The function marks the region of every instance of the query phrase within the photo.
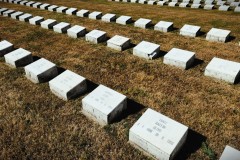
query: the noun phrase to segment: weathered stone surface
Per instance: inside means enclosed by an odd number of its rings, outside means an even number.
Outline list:
[[[160,51],[160,45],[159,45],[152,43],[144,41],[141,42],[136,46],[133,48],[133,55],[134,55],[144,58],[148,59],[152,59],[158,55]]]
[[[33,25],[40,25],[41,22],[44,21],[44,18],[39,16],[35,16],[35,17],[29,19],[29,23]]]
[[[42,28],[49,29],[53,29],[53,26],[57,24],[57,21],[53,19],[48,19],[44,21],[43,21],[40,23]]]
[[[168,32],[172,30],[173,28],[173,22],[159,21],[161,22],[159,22],[154,26],[154,30],[160,31],[163,32]]]
[[[116,19],[116,15],[114,14],[108,14],[110,13],[106,14],[103,16],[102,17],[102,21],[107,22],[114,22]]]
[[[76,14],[77,16],[82,17],[88,17],[89,13],[90,13],[89,10],[81,9],[83,10],[78,11]]]
[[[11,13],[11,18],[16,19],[20,18],[18,17],[24,14],[23,12],[18,11],[16,12],[12,14]]]
[[[67,31],[71,26],[69,23],[63,22],[61,22],[53,26],[53,30],[58,33],[66,33]]]
[[[221,42],[225,42],[229,39],[231,31],[227,30],[220,29],[214,28],[213,28],[207,33],[206,40],[210,41]]]
[[[111,38],[111,39],[107,41],[107,46],[113,49],[120,51],[124,50],[130,47],[130,39],[122,36],[116,35],[115,36]]]
[[[143,28],[144,29],[151,26],[152,25],[152,21],[149,19],[147,19],[141,18],[137,20],[134,24],[135,27]]]
[[[240,151],[234,148],[227,145],[224,150],[219,160],[239,160],[240,156]]]
[[[57,13],[65,13],[68,8],[64,6],[60,6],[62,7],[59,7],[56,9]]]
[[[55,10],[59,7],[56,5],[52,5],[48,7],[48,10],[54,12],[52,11],[57,11]]]
[[[76,15],[77,11],[77,8],[69,8],[66,10],[66,14],[71,15]]]
[[[88,41],[96,44],[99,43],[106,41],[107,36],[106,38],[106,32],[98,30],[93,30],[87,34],[86,35],[86,41]]]
[[[4,40],[0,42],[0,57],[1,57],[10,52],[14,49],[14,48],[13,44],[5,40]]]
[[[129,16],[120,16],[120,17],[116,19],[116,23],[124,25],[128,24],[132,22],[132,18]]]
[[[180,30],[180,35],[192,37],[196,37],[199,33],[201,28],[200,26],[197,26],[185,24]]]
[[[88,15],[90,19],[96,19],[94,20],[98,19],[101,19],[102,15],[102,12],[99,12],[95,11],[93,12]]]
[[[31,15],[33,14],[26,13],[24,14],[20,16],[19,15],[19,20],[24,22],[28,22],[30,18],[34,17]]]
[[[67,33],[69,37],[76,38],[80,37],[85,36],[86,32],[86,28],[78,25],[76,25],[72,27],[67,30]]]

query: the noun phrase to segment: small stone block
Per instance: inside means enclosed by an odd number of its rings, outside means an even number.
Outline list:
[[[102,15],[102,12],[99,12],[95,11],[93,12],[88,15],[90,19],[96,19],[94,20],[98,19],[101,19]]]
[[[222,11],[228,11],[230,7],[231,6],[223,5],[219,7],[219,10]]]
[[[2,15],[5,17],[10,17],[11,15],[12,14],[16,11],[14,10],[10,10],[12,9],[4,11]]]
[[[29,23],[33,25],[40,25],[41,22],[44,21],[44,18],[39,16],[35,16],[35,17],[29,19]]]
[[[143,28],[144,29],[151,26],[152,25],[152,21],[149,19],[147,19],[141,18],[137,20],[134,24],[135,27]]]
[[[20,5],[24,5],[29,2],[27,1],[22,1],[21,0]]]
[[[116,23],[124,25],[128,24],[132,22],[132,18],[129,16],[120,16],[120,17],[116,19]]]
[[[107,36],[106,38],[106,32],[98,30],[93,30],[87,34],[86,35],[86,41],[87,41],[91,42],[95,44],[106,41]]]
[[[155,5],[157,2],[153,0],[150,0],[146,3],[149,5]]]
[[[34,6],[32,5],[36,2],[32,1],[28,1],[30,2],[26,3],[26,6],[30,6],[28,7]]]
[[[62,7],[59,7],[56,9],[57,13],[65,13],[68,8],[64,6],[60,6]]]
[[[130,47],[130,39],[122,36],[116,35],[115,36],[108,40],[107,42],[107,46],[113,49],[120,51],[122,51]]]
[[[39,7],[43,4],[39,2],[38,2],[33,4],[33,8],[41,8]]]
[[[12,3],[17,4],[21,4],[19,3],[23,0],[16,0]]]
[[[205,4],[210,5],[212,5],[214,1],[212,0],[206,0],[205,3]]]
[[[19,20],[24,22],[28,22],[31,17],[32,19],[32,14],[25,13],[27,14],[24,14],[20,16],[19,15]]]
[[[192,37],[196,37],[199,33],[201,28],[200,26],[197,26],[185,24],[180,30],[180,35]]]
[[[86,32],[86,28],[78,25],[76,25],[72,27],[67,30],[67,33],[69,37],[76,38],[80,37],[85,36]]]
[[[213,28],[207,33],[206,40],[210,41],[221,42],[225,42],[229,39],[231,31],[227,30],[220,29],[214,28]]]
[[[8,65],[15,68],[20,67],[26,66],[27,65],[31,63],[32,63],[33,60],[31,52],[28,51],[24,49],[20,48],[18,49],[13,51],[9,53],[4,55],[5,61]]]
[[[234,10],[234,12],[240,12],[240,7],[236,7]]]
[[[240,4],[240,2],[231,2],[230,5],[232,7],[238,7]]]
[[[240,156],[240,151],[234,148],[227,145],[224,150],[219,160],[239,160]]]
[[[160,50],[160,45],[159,45],[152,43],[144,41],[141,42],[136,46],[133,48],[133,55],[134,55],[144,58],[148,59],[152,59],[159,54]]]
[[[3,15],[3,12],[7,11],[9,9],[5,8],[1,8],[0,11],[0,15]]]
[[[101,85],[94,90],[84,98],[82,100],[83,113],[88,116],[92,118],[102,125],[106,125],[111,123],[120,116],[120,115],[127,107],[127,100],[126,96],[123,95],[105,86]]]
[[[57,21],[53,19],[48,19],[44,21],[43,21],[40,23],[42,28],[49,29],[53,29],[53,26],[57,24]]]
[[[168,6],[173,7],[175,7],[177,3],[178,2],[170,2],[168,5]]]
[[[192,3],[191,8],[196,8],[194,9],[200,8],[201,4],[193,4]]]
[[[66,101],[70,99],[74,98],[83,93],[87,90],[87,86],[86,79],[83,77],[71,71],[67,70],[65,71],[50,81],[49,80],[49,85],[50,89],[52,92],[53,93],[60,98]]]
[[[58,72],[56,65],[49,61],[43,58],[40,59],[24,67],[26,75],[26,77],[34,83],[40,83],[45,82],[57,76]]]
[[[107,22],[112,22],[116,20],[116,15],[114,14],[108,14],[110,13],[106,14],[103,16],[102,17],[102,21]]]
[[[52,5],[48,7],[48,10],[54,12],[52,11],[57,11],[55,10],[59,7],[56,5]]]
[[[214,5],[205,5],[204,8],[206,10],[210,10],[214,9]]]
[[[76,15],[77,9],[78,8],[70,8],[66,10],[66,14],[71,15]]]
[[[0,57],[1,57],[10,52],[14,49],[14,48],[13,44],[5,40],[4,40],[0,42]]]
[[[226,4],[226,1],[219,1],[218,0],[217,5],[221,5],[219,6],[224,5]]]
[[[130,0],[131,3],[137,3],[139,1],[137,0]]]
[[[143,4],[147,3],[147,1],[145,0],[139,0],[138,3]]]
[[[188,7],[189,5],[189,3],[181,3],[180,2],[179,7],[184,8]]]
[[[89,10],[82,9],[76,13],[77,16],[82,17],[88,17],[89,13],[90,13]]]
[[[166,4],[168,2],[164,1],[160,1],[156,3],[158,4],[156,5],[162,6]]]
[[[44,10],[48,8],[50,5],[51,4],[45,4],[47,3],[43,4],[40,6],[40,9]]]
[[[170,50],[164,57],[163,63],[166,64],[170,65],[175,66],[182,69],[186,69],[190,68],[193,64],[195,59],[195,53],[193,52],[188,51],[180,49],[174,48]]]
[[[71,26],[69,23],[61,22],[53,26],[53,30],[58,33],[67,33],[67,31]]]
[[[180,123],[165,116],[164,115],[149,108],[145,112],[129,130],[129,141],[133,146],[142,151],[147,155],[149,155],[155,159],[168,160],[172,160],[176,156],[177,152],[181,149],[187,138],[188,131],[188,127]]]
[[[159,21],[161,22],[159,22],[154,26],[154,30],[160,31],[163,32],[168,32],[172,30],[173,30],[173,22]]]
[[[19,19],[19,16],[23,15],[25,13],[18,11],[16,12],[12,14],[11,13],[11,18],[14,19]]]
[[[240,75],[240,63],[231,61],[218,58],[214,57],[211,61],[207,66],[205,70],[204,75],[207,76],[222,80],[223,80],[229,83],[234,84],[239,79]]]

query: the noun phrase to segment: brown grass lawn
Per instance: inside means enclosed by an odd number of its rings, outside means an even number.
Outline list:
[[[81,114],[81,100],[85,95],[66,102],[62,101],[51,93],[47,83],[39,84],[34,84],[25,78],[23,68],[13,69],[4,64],[4,59],[0,57],[0,149],[0,159],[141,159],[148,158],[128,144],[128,130],[148,107],[164,114],[188,126],[193,130],[190,134],[187,144],[176,159],[187,159],[191,160],[202,159],[210,159],[211,153],[215,153],[218,159],[227,144],[240,150],[240,84],[232,85],[203,76],[204,70],[208,63],[214,56],[240,62],[240,47],[238,43],[240,39],[240,14],[229,12],[211,11],[164,7],[136,4],[109,2],[102,0],[78,1],[58,0],[60,1],[46,0],[44,2],[59,5],[99,11],[132,16],[134,20],[141,17],[152,19],[155,24],[161,20],[173,21],[176,28],[180,28],[185,24],[199,25],[205,33],[213,27],[231,30],[235,39],[227,43],[221,43],[209,42],[204,39],[206,35],[195,38],[188,38],[178,35],[179,30],[165,34],[149,29],[145,30],[136,28],[131,25],[125,26],[112,23],[105,23],[98,20],[91,20],[28,7],[0,2],[0,6],[22,11],[49,18],[84,26],[89,30],[97,28],[107,32],[109,38],[117,34],[130,38],[135,45],[143,40],[153,42],[161,45],[161,50],[166,52],[175,47],[196,52],[196,57],[205,61],[186,71],[162,64],[163,57],[151,61],[132,56],[132,48],[122,52],[115,51],[106,47],[105,43],[97,45],[86,42],[83,38],[73,39],[64,34],[58,34],[48,30],[9,18],[0,17],[0,40],[6,39],[14,44],[16,48],[23,48],[32,52],[34,56],[43,57],[66,69],[71,70],[85,77],[96,84],[103,84],[124,94],[134,101],[128,104],[129,111],[120,121],[102,128]],[[209,145],[208,149],[200,146],[203,141]]]

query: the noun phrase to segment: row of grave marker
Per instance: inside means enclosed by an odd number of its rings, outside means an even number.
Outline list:
[[[8,0],[10,4],[11,3],[19,4],[23,5],[30,6],[37,8],[44,9],[51,11],[57,11],[55,12],[65,13],[69,15],[73,15],[75,14],[80,17],[88,17],[91,19],[96,19],[94,20],[101,19],[105,22],[112,22],[116,21],[116,23],[124,25],[131,23],[132,23],[132,18],[129,16],[121,16],[117,18],[115,14],[112,14],[108,13],[102,16],[102,12],[95,11],[91,13],[87,10],[83,9],[79,11],[75,8],[68,8],[63,6],[59,7],[55,5],[45,4],[47,3],[44,4],[37,2],[32,1],[28,2],[29,1],[13,0]],[[230,39],[230,35],[231,31],[222,29],[213,28],[207,33],[206,40],[210,41],[219,42],[226,42]],[[201,31],[201,27],[199,26],[185,24],[180,30],[180,35],[190,37],[196,37],[200,35]],[[173,22],[160,21],[154,26],[154,30],[164,32],[168,32],[173,30]],[[134,22],[134,26],[140,28],[144,29],[148,28],[153,25],[152,20],[143,18],[141,18]]]
[[[152,158],[169,160],[174,158],[181,149],[187,139],[188,127],[160,113],[148,108],[129,130],[129,142],[136,148],[153,157]],[[5,40],[0,42],[0,52],[1,56],[4,56],[6,64],[14,68],[20,67],[24,67],[26,77],[30,80],[35,83],[49,82],[49,87],[52,93],[64,100],[69,100],[86,92],[87,88],[86,78],[83,77],[69,70],[65,70],[62,74],[58,74],[57,66],[53,63],[43,58],[33,62],[33,58],[31,52],[21,48],[14,50],[14,45]],[[110,124],[124,112],[127,108],[127,97],[103,85],[99,85],[99,86],[82,99],[82,113],[89,118],[92,119],[101,125],[106,125]],[[237,150],[227,145],[220,159],[221,160],[237,160],[240,155],[240,151]]]
[[[240,12],[240,6],[239,8],[240,2],[231,2],[228,6],[226,1],[218,1],[216,4],[217,6],[214,5],[214,1],[212,0],[208,0],[203,3],[202,2],[201,0],[195,0],[191,3],[190,4],[190,0],[183,0],[180,4],[180,1],[176,0],[160,0],[162,1],[154,0],[122,0],[122,2],[139,3],[141,4],[156,5],[162,6],[167,5],[171,7],[175,7],[178,6],[182,8],[190,7],[196,9],[202,8],[206,10],[211,10],[219,8],[217,9],[220,11],[228,11],[232,10],[230,8],[232,7],[235,13],[236,12]],[[120,2],[120,0],[108,0],[111,1]],[[217,7],[218,5],[220,7]]]
[[[72,27],[69,23],[63,22],[58,23],[55,19],[50,19],[44,20],[44,18],[39,16],[34,17],[30,14],[21,12],[16,12],[13,10],[9,10],[5,8],[4,9],[0,8],[0,14],[10,17],[14,19],[19,19],[19,20],[28,22],[34,25],[41,25],[42,28],[48,29],[52,29],[58,33],[67,33],[69,37],[76,38],[80,36],[85,36],[85,40],[89,42],[97,44],[101,42],[105,42],[107,38],[107,33],[103,31],[97,30],[93,30],[86,34],[86,28],[81,26],[76,25]],[[205,70],[204,75],[226,81],[233,84],[238,82],[240,78],[240,63],[226,60],[214,57],[211,61],[207,66]],[[165,64],[177,67],[183,69],[188,69],[194,65],[195,59],[195,52],[193,52],[176,48],[172,48],[165,56],[164,54],[163,63]],[[133,48],[133,55],[135,55],[147,59],[152,59],[156,57],[160,54],[160,45],[145,41],[142,41]],[[108,47],[116,50],[121,51],[129,48],[131,44],[130,39],[119,35],[115,35],[114,37],[110,38],[107,42]]]

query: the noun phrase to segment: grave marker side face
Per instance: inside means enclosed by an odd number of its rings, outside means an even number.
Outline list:
[[[86,32],[86,28],[81,26],[76,25],[67,30],[67,33],[69,37],[76,38],[80,37],[85,36]]]

